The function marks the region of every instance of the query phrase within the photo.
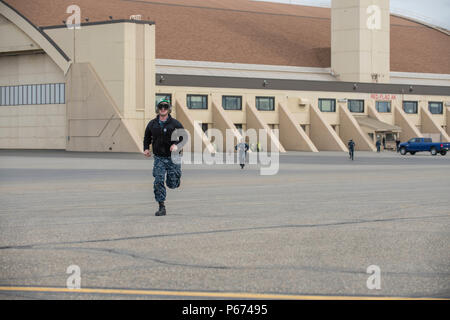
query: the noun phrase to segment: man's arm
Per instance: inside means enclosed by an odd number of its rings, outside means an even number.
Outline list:
[[[146,128],[144,138],[143,145],[143,149],[146,156],[148,156],[150,155],[149,151],[149,147],[152,142],[152,133],[150,127],[150,123],[149,123]]]

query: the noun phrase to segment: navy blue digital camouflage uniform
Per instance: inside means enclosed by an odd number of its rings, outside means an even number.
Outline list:
[[[175,189],[180,186],[181,176],[182,175],[181,168],[181,164],[174,163],[170,157],[161,157],[155,155],[154,158],[153,175],[155,179],[154,182],[154,193],[156,202],[161,202],[165,201],[166,197],[166,192],[165,183],[169,189]]]
[[[183,141],[183,137],[176,134],[174,136],[179,138],[176,140],[172,140],[172,133],[178,129],[183,129],[181,123],[169,115],[167,120],[163,122],[159,120],[159,116],[149,122],[146,128],[144,140],[144,151],[148,149],[150,144],[152,144],[154,159],[153,174],[154,178],[154,190],[155,200],[160,203],[165,201],[166,197],[166,186],[171,189],[179,188],[182,173],[181,170],[181,159],[178,150],[174,155],[173,160],[170,148],[173,144],[178,145]]]
[[[351,160],[355,159],[354,158],[354,156],[355,142],[353,140],[350,140],[348,143],[349,155]]]

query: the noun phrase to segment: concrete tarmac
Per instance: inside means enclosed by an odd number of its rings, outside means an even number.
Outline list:
[[[392,152],[374,153],[358,152],[352,163],[346,153],[324,152],[318,154],[294,152],[281,155],[279,173],[272,176],[261,176],[257,165],[249,165],[242,171],[238,165],[184,165],[181,186],[178,190],[168,190],[167,217],[154,217],[157,207],[153,197],[152,161],[139,154],[76,153],[60,151],[28,151],[0,150],[0,299],[162,299],[233,298],[232,293],[242,298],[256,298],[255,294],[267,294],[266,298],[288,295],[307,298],[315,296],[350,297],[421,297],[450,298],[450,156],[422,154],[403,156]],[[69,265],[78,265],[81,271],[81,288],[131,290],[135,292],[51,292],[50,288],[66,288]],[[367,267],[377,265],[381,271],[381,288],[369,290],[366,284],[368,278]],[[34,287],[31,291],[14,290],[18,286]]]

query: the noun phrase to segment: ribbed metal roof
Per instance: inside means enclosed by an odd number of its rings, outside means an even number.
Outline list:
[[[365,127],[372,129],[376,132],[400,132],[402,131],[401,127],[400,127],[383,122],[369,116],[355,116],[355,120],[356,119],[360,126]]]

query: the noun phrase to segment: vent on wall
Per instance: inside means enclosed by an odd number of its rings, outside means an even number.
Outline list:
[[[309,99],[304,98],[300,98],[299,101],[299,105],[300,107],[304,107],[310,103]]]

